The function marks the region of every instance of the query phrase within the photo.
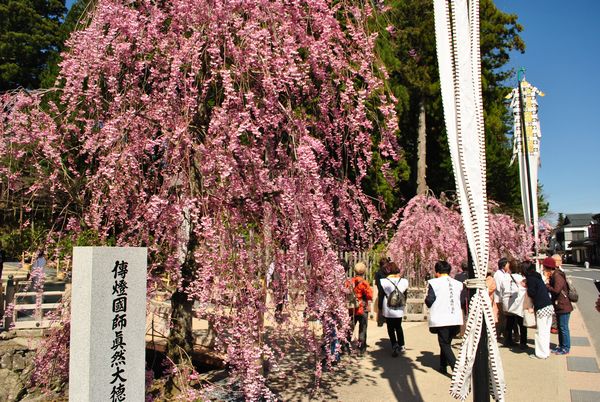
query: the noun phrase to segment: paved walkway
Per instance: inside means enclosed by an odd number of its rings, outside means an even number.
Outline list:
[[[600,370],[598,366],[599,358],[598,351],[594,349],[589,337],[588,331],[582,316],[579,310],[577,308],[571,315],[570,326],[572,345],[570,355],[565,359],[568,367],[566,381],[567,385],[570,390],[571,402],[585,402],[600,401]],[[596,318],[600,320],[600,312]]]
[[[307,365],[302,369],[286,373],[279,381],[275,380],[272,385],[286,401],[331,400],[350,402],[404,401],[408,402],[431,401],[439,402],[454,401],[449,395],[450,378],[435,371],[439,361],[439,350],[436,336],[429,333],[427,323],[421,322],[408,322],[403,324],[407,350],[405,354],[395,358],[391,357],[391,351],[385,327],[377,327],[374,321],[369,321],[368,349],[364,357],[345,356],[336,369],[323,375],[319,395],[308,394],[313,384],[313,367]],[[598,354],[590,341],[588,331],[578,308],[572,313],[570,323],[572,342],[571,354],[567,356],[552,356],[544,361],[529,359],[527,354],[532,353],[535,330],[530,329],[528,335],[530,348],[527,352],[515,349],[500,348],[507,387],[506,401],[548,401],[595,402],[600,401],[600,375]],[[10,273],[20,276],[17,264],[5,264],[4,280]],[[557,343],[557,335],[552,335],[552,347]],[[455,353],[459,353],[458,341],[454,341]],[[55,272],[46,272],[51,276]],[[472,394],[467,400],[472,401]]]
[[[285,400],[334,400],[351,402],[356,401],[432,401],[441,402],[454,400],[449,394],[450,378],[439,373],[434,369],[438,366],[439,350],[436,336],[429,333],[427,323],[403,323],[407,350],[404,355],[396,358],[392,357],[385,327],[378,328],[371,320],[369,326],[368,351],[364,357],[345,356],[337,370],[324,374],[320,394],[316,396],[306,394],[312,379],[304,373],[294,373],[295,381],[285,380],[285,389],[282,393]],[[500,348],[507,387],[506,401],[572,401],[583,402],[600,400],[600,394],[592,391],[600,391],[600,373],[574,371],[574,369],[586,369],[597,364],[597,355],[592,346],[573,346],[569,356],[552,356],[544,361],[529,359],[528,354],[533,352],[533,338],[536,330],[530,329],[528,335],[530,348],[527,352],[514,349]],[[571,333],[577,343],[584,343],[588,339],[587,332],[579,311],[574,310],[571,320]],[[578,357],[591,358],[581,363],[572,361]],[[552,335],[552,347],[557,343],[557,335]],[[458,345],[454,351],[458,355]],[[472,401],[472,394],[467,400]]]

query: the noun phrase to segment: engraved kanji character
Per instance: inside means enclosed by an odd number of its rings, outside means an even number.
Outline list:
[[[118,366],[116,368],[116,371],[112,373],[113,380],[109,383],[112,384],[113,384],[118,381],[122,382],[126,382],[128,380],[121,375],[122,374],[125,372],[125,369]]]
[[[121,279],[124,279],[128,272],[128,263],[125,261],[115,261],[115,265],[112,271],[113,275],[113,278],[116,279],[118,275]]]
[[[116,314],[114,318],[113,319],[112,328],[113,330],[117,328],[122,329],[126,326],[127,322],[126,318],[126,314]]]
[[[122,280],[116,281],[114,282],[112,295],[122,296],[127,295],[126,291],[128,290],[127,282],[121,279]]]
[[[113,341],[113,345],[111,348],[112,350],[123,349],[126,344],[124,341],[123,336],[123,332],[121,331],[116,331],[115,334],[115,338]]]
[[[125,355],[126,350],[118,350],[112,355],[111,360],[111,367],[117,366],[123,364],[125,364],[126,360]]]
[[[125,388],[124,384],[120,383],[118,385],[114,385],[111,392],[110,399],[111,397],[111,402],[122,402],[126,400],[125,389]]]
[[[127,311],[127,298],[128,297],[124,296],[122,297],[118,297],[113,300],[113,305],[112,310],[114,313],[125,312]]]

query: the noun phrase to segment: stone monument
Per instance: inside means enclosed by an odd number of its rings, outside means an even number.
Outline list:
[[[73,258],[70,346],[69,398],[70,402],[107,401],[113,402],[132,401],[145,401],[145,341],[146,305],[147,249],[142,247],[74,247]]]

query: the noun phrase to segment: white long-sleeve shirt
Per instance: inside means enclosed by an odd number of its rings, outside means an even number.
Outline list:
[[[502,302],[503,285],[506,273],[502,270],[498,269],[494,274],[494,280],[496,284],[496,289],[494,293],[494,302],[498,304]]]
[[[400,318],[404,316],[405,307],[398,308],[394,309],[388,307],[387,302],[388,297],[395,289],[394,284],[398,289],[399,291],[403,293],[407,290],[409,285],[408,281],[404,278],[394,277],[381,278],[381,285],[384,292],[383,309],[383,316],[387,318]]]

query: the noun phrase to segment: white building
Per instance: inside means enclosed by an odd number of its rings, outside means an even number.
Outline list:
[[[583,214],[569,214],[565,216],[564,224],[556,229],[556,240],[562,250],[566,256],[568,261],[574,263],[582,263],[589,260],[591,256],[589,255],[586,242],[590,241],[590,230],[593,225],[598,223],[593,217],[593,213],[587,213]]]

